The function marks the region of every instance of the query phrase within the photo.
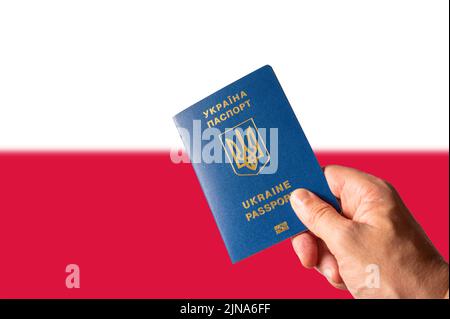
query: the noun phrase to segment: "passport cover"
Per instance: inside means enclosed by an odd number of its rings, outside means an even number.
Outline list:
[[[313,192],[339,210],[339,205],[329,188],[321,168],[312,150],[272,68],[267,65],[253,72],[209,96],[176,115],[174,119],[184,143],[195,171],[233,263],[247,257],[301,232],[306,230],[290,206],[289,196],[296,188],[305,188]],[[212,153],[215,160],[210,159]]]

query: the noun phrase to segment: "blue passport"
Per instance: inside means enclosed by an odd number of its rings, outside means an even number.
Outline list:
[[[306,230],[290,206],[289,199],[291,193],[298,188],[305,188],[313,192],[339,210],[339,204],[331,192],[318,162],[272,68],[267,65],[253,72],[198,102],[175,116],[174,120],[221,234],[232,262],[234,263],[301,232]]]

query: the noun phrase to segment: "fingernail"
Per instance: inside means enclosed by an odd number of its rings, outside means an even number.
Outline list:
[[[330,281],[332,281],[332,270],[330,268],[326,268],[325,270],[324,268],[323,275]]]
[[[308,199],[311,195],[309,191],[305,189],[297,189],[292,193],[291,197],[293,204],[299,207],[305,206],[304,205],[304,201]]]

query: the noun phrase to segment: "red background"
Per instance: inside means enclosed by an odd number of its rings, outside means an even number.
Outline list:
[[[192,167],[186,164],[177,165],[171,163],[168,152],[152,153],[3,153],[0,157],[0,298],[92,298],[313,298],[350,297],[348,293],[334,289],[315,271],[303,269],[293,251],[290,242],[286,241],[232,266]],[[339,164],[359,168],[388,180],[397,188],[406,203],[444,257],[448,260],[449,242],[449,152],[361,153],[343,152],[319,152],[318,157],[322,165]],[[81,289],[67,289],[65,285],[65,266],[71,263],[80,265]]]

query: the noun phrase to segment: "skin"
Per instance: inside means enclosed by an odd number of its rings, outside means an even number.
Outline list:
[[[356,298],[448,298],[449,280],[449,266],[438,252],[402,201],[395,189],[386,182],[378,178],[354,169],[338,166],[329,166],[324,169],[324,173],[333,194],[340,200],[343,215],[338,214],[334,208],[306,189],[297,189],[292,193],[291,204],[297,215],[310,231],[298,235],[292,239],[293,248],[305,268],[314,268],[324,275],[333,286],[342,289],[346,289]]]

